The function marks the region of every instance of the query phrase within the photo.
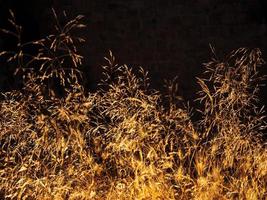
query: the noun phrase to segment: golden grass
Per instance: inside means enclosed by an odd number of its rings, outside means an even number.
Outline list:
[[[56,34],[40,40],[25,44],[20,41],[20,28],[15,23],[15,18],[12,13],[11,22],[16,26],[13,34],[19,40],[18,53],[2,52],[1,56],[8,56],[8,61],[17,60],[17,72],[23,74],[24,86],[21,90],[4,93],[0,105],[0,192],[3,199],[68,199],[72,200],[89,199],[198,199],[244,199],[253,200],[267,198],[267,151],[261,138],[266,127],[264,108],[258,107],[257,98],[259,76],[257,70],[263,63],[260,50],[241,48],[232,52],[223,60],[215,59],[205,64],[206,70],[204,78],[198,78],[200,89],[199,99],[204,108],[200,110],[202,117],[200,121],[193,121],[191,109],[183,105],[181,98],[176,94],[177,88],[175,81],[167,82],[166,96],[150,88],[147,73],[141,67],[138,73],[133,73],[130,67],[117,65],[111,51],[106,59],[108,65],[103,67],[103,79],[97,92],[87,94],[81,85],[79,68],[82,59],[75,46],[83,39],[72,36],[72,29],[84,27],[79,16],[62,26],[56,25]],[[38,55],[26,55],[22,49],[27,45],[36,45],[39,49]],[[60,95],[57,92],[59,85],[63,91]]]

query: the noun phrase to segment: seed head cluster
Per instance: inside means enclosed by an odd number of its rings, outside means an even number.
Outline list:
[[[193,112],[177,93],[177,79],[166,82],[166,92],[164,93],[151,89],[147,72],[142,68],[136,71],[125,65],[118,65],[111,51],[105,59],[107,64],[103,68],[103,78],[96,92],[85,92],[82,82],[82,75],[79,69],[82,64],[82,58],[76,47],[83,39],[74,35],[78,30],[86,26],[82,23],[83,15],[63,23],[53,11],[56,20],[55,33],[37,41],[21,43],[21,27],[15,23],[15,15],[11,12],[10,22],[15,26],[13,31],[1,30],[18,38],[17,52],[2,51],[0,55],[17,65],[15,74],[23,78],[23,88],[3,93],[0,102],[0,199],[75,200],[103,199],[130,200],[179,199],[183,200],[240,199],[255,200],[267,198],[267,151],[263,136],[266,131],[266,122],[264,108],[259,106],[258,98],[259,84],[264,79],[257,71],[264,63],[259,49],[238,48],[221,60],[214,56],[210,62],[203,64],[206,70],[201,78],[196,78],[199,85],[200,120],[193,120]],[[39,49],[35,55],[28,55],[24,49],[29,46]]]

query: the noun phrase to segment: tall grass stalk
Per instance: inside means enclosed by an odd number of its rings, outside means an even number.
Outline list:
[[[3,31],[14,35],[18,40],[18,52],[2,52],[0,55],[6,57],[8,61],[15,61],[17,68],[16,73],[21,75],[24,81],[22,89],[3,93],[0,103],[0,190],[2,199],[68,199],[72,200],[85,199],[215,199],[247,199],[254,200],[267,198],[267,152],[262,136],[266,126],[264,107],[259,107],[257,94],[259,89],[258,85],[262,78],[258,73],[258,68],[264,63],[259,49],[240,48],[232,52],[222,60],[215,58],[205,64],[206,71],[202,78],[196,78],[200,86],[199,99],[202,106],[200,121],[192,121],[191,107],[183,106],[182,100],[177,94],[176,80],[166,82],[167,90],[166,95],[150,88],[147,72],[142,68],[135,74],[129,66],[117,64],[112,52],[105,58],[107,65],[103,67],[103,79],[97,91],[93,93],[86,93],[83,89],[79,67],[82,63],[82,56],[78,53],[76,45],[84,39],[75,36],[72,31],[83,28],[82,15],[61,25],[55,13],[56,24],[56,33],[40,40],[22,44],[20,37],[21,27],[16,24],[12,11],[10,21],[14,26],[14,31]],[[38,46],[37,55],[28,55],[23,51],[26,45]],[[60,87],[63,93],[57,92]]]

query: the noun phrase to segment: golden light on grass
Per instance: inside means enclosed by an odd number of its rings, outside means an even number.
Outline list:
[[[4,93],[0,105],[0,196],[5,199],[69,199],[73,200],[88,199],[226,199],[267,199],[267,151],[262,138],[266,125],[264,109],[257,104],[258,81],[263,77],[258,75],[258,69],[263,63],[260,50],[243,48],[233,51],[224,60],[214,59],[205,64],[206,69],[205,76],[197,79],[200,86],[199,99],[204,108],[200,110],[202,117],[200,121],[192,121],[189,107],[181,106],[182,99],[177,95],[177,86],[175,81],[166,82],[167,93],[163,94],[150,88],[147,73],[141,68],[136,74],[126,65],[118,65],[111,51],[106,59],[107,65],[103,67],[103,79],[97,91],[93,93],[86,93],[81,84],[81,74],[79,70],[82,59],[75,46],[84,39],[73,36],[72,30],[83,28],[81,15],[61,26],[57,22],[55,34],[40,40],[25,44],[20,43],[19,48],[18,53],[6,52],[0,53],[10,61],[16,60],[17,68],[16,72],[22,71],[24,85],[21,90]],[[24,54],[24,47],[28,45],[33,45],[39,48],[37,55]],[[13,12],[11,21],[15,26],[15,35],[20,42],[20,28],[16,24]],[[63,88],[63,93],[59,96],[57,87]]]

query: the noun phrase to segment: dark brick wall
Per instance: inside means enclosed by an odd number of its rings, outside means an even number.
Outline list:
[[[266,0],[214,0],[152,0],[154,1],[126,0],[54,0],[39,7],[38,18],[41,22],[38,26],[41,35],[48,29],[49,13],[49,8],[52,4],[57,10],[65,10],[72,15],[79,14],[85,14],[88,27],[84,34],[88,42],[82,46],[82,52],[85,58],[85,69],[87,77],[87,83],[92,89],[100,76],[100,65],[104,63],[104,57],[109,49],[113,51],[120,64],[127,64],[133,67],[142,66],[149,70],[152,77],[152,82],[155,87],[161,87],[163,78],[169,79],[177,75],[179,79],[181,92],[187,99],[191,98],[196,85],[194,77],[198,75],[202,70],[201,63],[209,60],[210,56],[209,44],[212,44],[216,49],[219,57],[238,47],[258,47],[262,49],[266,59],[267,55],[266,49],[267,45],[266,30]]]

